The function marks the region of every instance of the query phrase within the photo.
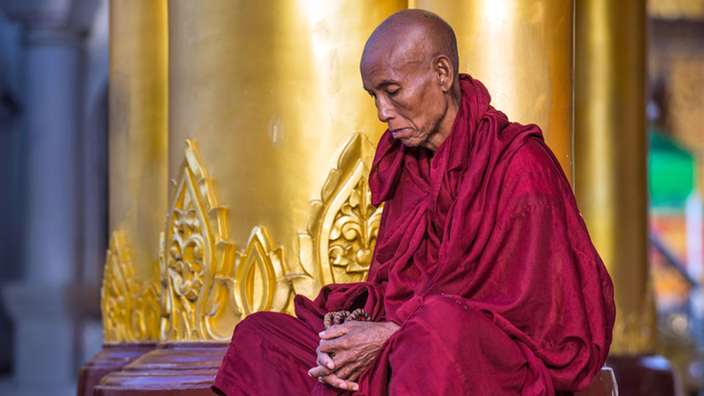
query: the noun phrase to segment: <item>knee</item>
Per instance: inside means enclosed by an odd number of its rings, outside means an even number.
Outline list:
[[[412,322],[421,323],[424,328],[435,333],[441,338],[453,338],[458,334],[464,334],[464,342],[472,342],[473,335],[479,334],[482,327],[494,327],[490,320],[483,314],[469,305],[467,300],[461,297],[453,295],[432,295],[425,298],[422,305],[411,319]]]
[[[481,314],[473,308],[469,306],[467,300],[461,297],[447,294],[441,295],[433,295],[425,297],[423,302],[417,313],[420,316],[433,321],[444,322],[452,319],[461,317],[470,320],[475,316]]]
[[[271,325],[271,317],[272,312],[257,312],[247,316],[236,325],[233,336],[241,337],[251,335],[261,335],[262,331]]]
[[[238,325],[255,326],[259,326],[268,321],[267,317],[271,316],[272,312],[263,311],[257,312],[247,315]]]

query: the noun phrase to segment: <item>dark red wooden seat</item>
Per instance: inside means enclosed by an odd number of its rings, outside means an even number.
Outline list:
[[[603,367],[599,374],[594,379],[586,389],[575,394],[575,396],[618,396],[619,394],[616,379],[613,370],[608,367]]]

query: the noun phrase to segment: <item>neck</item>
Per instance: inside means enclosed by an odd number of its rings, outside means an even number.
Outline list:
[[[459,110],[459,99],[455,98],[453,94],[453,97],[449,104],[446,112],[439,122],[435,133],[431,134],[423,146],[432,151],[436,151],[442,143],[450,134]]]

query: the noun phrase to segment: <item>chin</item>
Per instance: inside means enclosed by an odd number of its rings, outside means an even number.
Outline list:
[[[411,137],[412,138],[404,138],[398,139],[403,144],[407,147],[412,147],[410,148],[418,147],[422,147],[425,142],[425,140],[415,138]]]
[[[410,148],[418,147],[422,145],[423,144],[413,140],[410,140],[400,139],[402,144]]]

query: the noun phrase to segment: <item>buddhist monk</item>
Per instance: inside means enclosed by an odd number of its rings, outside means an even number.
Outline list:
[[[545,144],[539,127],[509,122],[506,115],[491,106],[489,93],[483,84],[468,75],[458,73],[459,63],[455,34],[450,26],[435,14],[419,10],[404,10],[390,16],[374,31],[365,46],[360,64],[363,86],[375,102],[379,119],[389,127],[379,142],[369,180],[374,205],[385,203],[374,254],[367,282],[327,285],[313,301],[298,295],[295,300],[296,317],[267,312],[250,315],[238,325],[212,389],[225,395],[336,395],[357,392],[361,395],[565,395],[585,388],[604,363],[609,350],[615,313],[612,282],[591,242],[569,184],[555,157]],[[348,320],[345,312],[326,330],[324,324],[327,313],[360,310]]]

